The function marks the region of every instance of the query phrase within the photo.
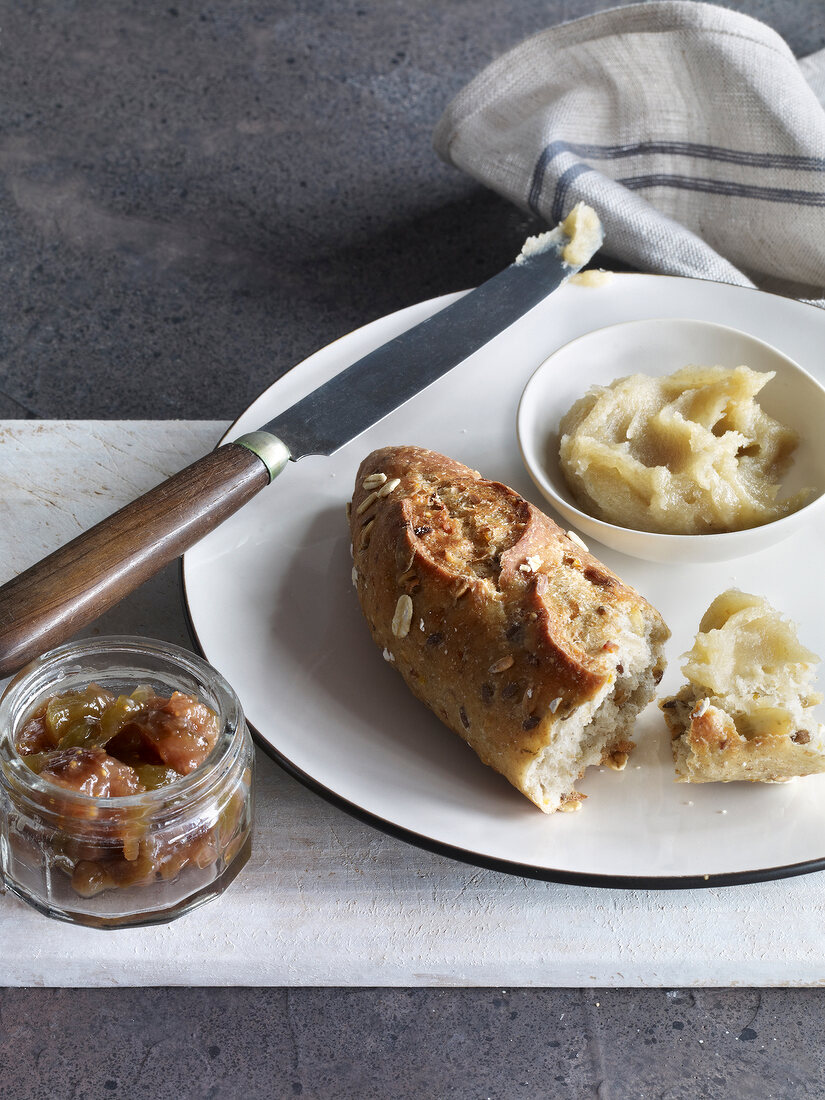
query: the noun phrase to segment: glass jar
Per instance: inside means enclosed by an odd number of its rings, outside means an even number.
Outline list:
[[[0,701],[0,870],[6,889],[51,917],[102,928],[127,927],[166,922],[221,894],[248,860],[251,845],[253,747],[238,697],[217,671],[190,652],[165,642],[135,637],[105,637],[75,641],[48,653],[25,667],[9,684]],[[181,691],[209,707],[219,718],[218,740],[201,765],[163,788],[117,797],[96,797],[58,786],[32,771],[14,746],[22,725],[52,696],[88,687],[93,682],[117,695],[128,694],[140,685],[149,685],[161,696]]]

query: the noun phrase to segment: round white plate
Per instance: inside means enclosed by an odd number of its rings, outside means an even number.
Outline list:
[[[585,332],[625,320],[659,317],[695,318],[734,326],[774,345],[820,380],[825,380],[825,311],[757,291],[687,279],[625,274],[599,289],[567,285],[451,373],[330,458],[312,457],[290,465],[272,486],[185,555],[182,575],[194,641],[237,690],[260,746],[309,787],[378,827],[429,849],[499,870],[560,881],[631,887],[684,887],[752,881],[825,868],[825,775],[781,785],[738,784],[676,785],[664,722],[654,704],[639,718],[634,735],[638,745],[624,773],[592,768],[579,786],[588,798],[580,814],[544,816],[418,702],[371,641],[351,583],[351,563],[345,510],[359,462],[369,450],[388,444],[413,443],[445,453],[541,502],[521,463],[515,436],[516,409],[523,387],[537,366],[558,348]],[[739,561],[691,566],[644,562],[592,544],[591,549],[659,608],[673,632],[661,694],[671,694],[680,683],[679,655],[691,645],[700,617],[714,596],[731,585],[761,594],[798,623],[803,643],[825,655],[822,555],[825,522],[820,511],[809,526],[782,543]],[[451,295],[386,316],[321,350],[270,387],[238,420],[228,437],[257,428],[357,359],[457,297]]]

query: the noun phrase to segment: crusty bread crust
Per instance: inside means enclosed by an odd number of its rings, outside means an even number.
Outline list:
[[[660,650],[669,633],[657,611],[547,517],[511,489],[441,455],[415,447],[390,447],[369,454],[358,471],[350,512],[356,589],[374,640],[414,693],[491,765],[546,812],[577,807],[581,797],[572,786],[587,765],[601,761],[621,768],[634,744],[625,735],[630,722],[651,697],[665,665]],[[564,774],[563,791],[536,771],[538,763],[546,774],[556,734],[571,729],[579,714],[583,719]],[[588,726],[589,716],[606,700],[624,717],[594,738]],[[638,665],[625,688],[623,659]]]
[[[768,733],[749,738],[740,735],[732,716],[719,706],[714,705],[691,685],[684,685],[676,695],[664,700],[660,704],[671,735],[677,782],[699,783],[744,781],[755,782],[784,782],[791,778],[825,772],[825,753],[819,724],[808,722],[812,729],[805,728],[777,734]]]

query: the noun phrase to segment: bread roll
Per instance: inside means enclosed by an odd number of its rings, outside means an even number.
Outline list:
[[[812,688],[818,657],[799,643],[794,624],[780,616],[764,598],[732,589],[718,595],[705,614],[683,668],[688,681],[676,695],[660,702],[670,732],[678,782],[780,781],[825,770],[825,742],[822,725],[814,719],[810,709],[823,700]]]
[[[369,454],[359,469],[350,510],[355,585],[372,637],[414,693],[473,748],[484,763],[496,769],[546,813],[579,808],[582,797],[574,788],[587,766],[602,763],[621,769],[634,745],[627,735],[637,714],[651,700],[664,668],[662,649],[669,632],[658,612],[541,512],[509,488],[441,455],[415,447],[390,447]]]

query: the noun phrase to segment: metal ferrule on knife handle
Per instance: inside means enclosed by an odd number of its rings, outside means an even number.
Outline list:
[[[565,222],[501,273],[344,370],[258,430],[223,445],[42,560],[0,588],[0,677],[9,674],[51,647],[67,640],[239,509],[282,471],[287,462],[311,454],[332,454],[500,334],[552,292],[591,257],[585,248],[563,258],[570,237]]]
[[[254,431],[240,436],[231,441],[236,445],[244,447],[258,456],[267,468],[271,481],[281,473],[291,456],[288,448],[277,436],[265,431]]]

